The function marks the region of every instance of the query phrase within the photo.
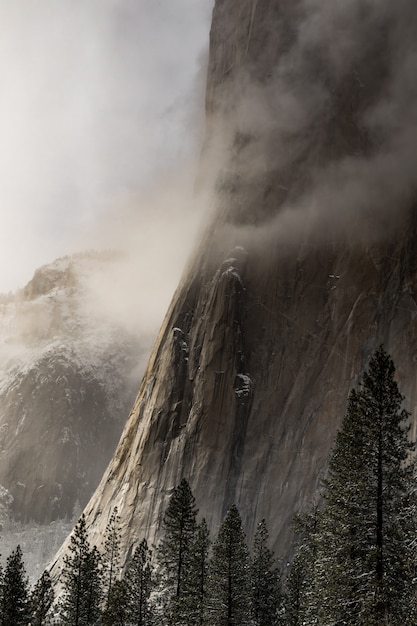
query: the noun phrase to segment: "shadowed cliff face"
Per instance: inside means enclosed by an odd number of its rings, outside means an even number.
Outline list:
[[[188,478],[200,509],[214,532],[231,503],[237,503],[250,538],[258,520],[265,516],[278,555],[288,551],[292,516],[309,505],[319,488],[333,440],[345,410],[347,396],[375,348],[382,342],[397,363],[399,382],[409,410],[414,411],[416,396],[415,360],[417,337],[417,242],[414,200],[416,181],[410,165],[405,119],[410,123],[409,139],[415,131],[397,69],[408,56],[408,41],[401,26],[406,7],[410,21],[417,17],[412,4],[404,3],[391,13],[386,3],[348,2],[336,12],[335,3],[295,0],[218,0],[214,9],[207,93],[208,136],[204,155],[209,162],[217,155],[222,165],[216,184],[216,213],[177,290],[152,353],[143,382],[116,453],[86,511],[93,541],[98,541],[114,506],[118,507],[122,520],[122,540],[125,550],[144,536],[151,540],[157,537],[168,498],[183,476]],[[393,111],[404,111],[396,128]]]

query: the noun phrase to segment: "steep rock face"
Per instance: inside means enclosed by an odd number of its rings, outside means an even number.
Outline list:
[[[82,278],[112,261],[111,256],[103,254],[88,254],[61,259],[39,269],[25,288],[15,295],[3,297],[0,307],[0,483],[2,487],[2,506],[18,520],[33,520],[42,523],[72,515],[74,507],[84,506],[100,479],[123,427],[123,418],[134,399],[134,381],[131,377],[140,348],[137,340],[120,329],[90,317],[92,312],[85,308],[85,291]]]
[[[115,454],[85,512],[93,540],[98,543],[114,505],[122,517],[122,544],[126,552],[144,536],[157,539],[167,499],[183,476],[189,480],[200,509],[214,532],[233,501],[239,507],[250,538],[258,520],[265,516],[278,555],[288,551],[291,518],[316,496],[336,432],[344,413],[348,393],[376,347],[382,342],[398,364],[398,379],[415,425],[417,314],[417,240],[413,185],[406,179],[396,199],[383,179],[389,170],[378,170],[381,147],[388,149],[389,139],[369,122],[369,112],[376,111],[382,95],[392,91],[393,60],[386,50],[394,46],[399,21],[365,3],[348,3],[357,11],[353,15],[336,15],[335,24],[347,24],[345,56],[334,57],[311,36],[311,8],[320,9],[320,4],[289,0],[218,0],[214,8],[207,94],[208,128],[206,155],[221,154],[223,166],[216,190],[217,212],[174,297],[157,340],[137,398]],[[349,53],[350,37],[360,23],[360,36]],[[58,573],[65,544],[52,569]],[[319,10],[313,17],[326,23]]]

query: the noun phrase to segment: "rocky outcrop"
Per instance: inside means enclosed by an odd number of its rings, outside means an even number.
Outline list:
[[[72,516],[74,509],[85,505],[98,483],[114,449],[123,427],[123,418],[134,399],[134,381],[131,376],[136,366],[140,346],[137,338],[96,316],[92,318],[91,307],[86,307],[87,297],[84,279],[112,262],[112,255],[89,253],[61,259],[36,271],[33,278],[21,292],[3,298],[0,304],[0,474],[2,517],[9,515],[21,521],[34,521],[41,523]]]
[[[205,157],[220,156],[222,164],[216,188],[216,214],[175,295],[155,345],[142,385],[113,459],[85,511],[93,540],[98,542],[114,505],[122,517],[122,544],[126,552],[145,535],[150,540],[157,539],[168,498],[183,476],[189,480],[199,507],[214,532],[232,502],[238,505],[250,538],[257,522],[265,516],[278,555],[288,552],[292,516],[316,498],[338,426],[345,411],[347,396],[375,348],[382,342],[398,365],[399,382],[416,425],[417,239],[413,175],[386,184],[387,168],[381,166],[405,155],[377,123],[382,96],[395,98],[394,61],[414,42],[403,38],[402,47],[396,48],[402,7],[391,8],[356,2],[334,8],[336,3],[307,3],[291,0],[217,0],[214,8],[207,92],[208,134]],[[52,570],[58,573],[64,546]],[[330,47],[329,27],[336,49]]]

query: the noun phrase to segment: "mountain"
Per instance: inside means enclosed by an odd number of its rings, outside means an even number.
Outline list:
[[[122,546],[126,553],[145,536],[150,541],[158,538],[168,498],[183,476],[188,479],[200,510],[214,533],[232,502],[239,507],[249,539],[261,517],[266,519],[277,555],[285,555],[289,548],[292,517],[315,500],[337,430],[345,411],[348,391],[357,381],[375,348],[382,342],[397,363],[400,387],[416,422],[417,268],[415,134],[416,91],[412,85],[416,48],[412,26],[417,18],[417,7],[410,2],[391,3],[354,0],[348,3],[308,0],[217,0],[213,10],[207,90],[207,132],[200,178],[215,176],[214,214],[184,274],[157,338],[135,403],[115,453],[85,512],[92,540],[98,543],[114,506],[118,507],[122,522]],[[60,571],[65,544],[54,562],[53,573]]]
[[[91,252],[63,258],[38,269],[29,283],[19,292],[0,297],[0,508],[2,524],[10,517],[23,522],[33,521],[44,524],[58,519],[71,518],[74,510],[84,506],[95,489],[120,437],[126,415],[133,401],[138,374],[137,365],[142,348],[138,338],[105,317],[104,313],[94,306],[88,284],[94,275],[104,274],[116,260],[115,254]]]

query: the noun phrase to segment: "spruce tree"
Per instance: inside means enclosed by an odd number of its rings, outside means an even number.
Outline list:
[[[265,519],[258,524],[254,539],[253,554],[251,565],[252,603],[252,610],[253,622],[255,626],[275,626],[278,622],[282,599],[280,574],[274,558],[273,552],[268,548],[269,536]]]
[[[126,570],[124,581],[127,597],[127,609],[128,623],[135,624],[135,626],[148,626],[151,622],[151,614],[149,602],[149,598],[152,590],[152,577],[151,554],[145,538],[136,549],[130,562]]]
[[[251,622],[251,591],[249,554],[239,512],[234,504],[227,514],[220,528],[218,536],[213,546],[213,553],[209,568],[208,593],[205,622],[209,626],[248,626]]]
[[[29,602],[31,620],[30,618],[31,626],[44,626],[47,622],[47,616],[54,601],[54,593],[50,576],[48,571],[46,569],[31,591]]]
[[[167,609],[170,624],[182,624],[187,617],[186,613],[190,589],[188,584],[189,578],[188,574],[192,561],[192,548],[195,536],[197,511],[195,507],[195,499],[187,482],[184,478],[173,492],[163,520],[163,537],[159,546],[158,555],[161,571],[162,583],[168,593],[168,605]]]
[[[417,623],[417,617],[410,613],[417,582],[415,574],[416,559],[414,545],[417,532],[415,484],[415,462],[409,457],[415,446],[409,439],[409,414],[401,408],[403,399],[394,378],[395,368],[391,359],[381,347],[373,357],[358,390],[351,393],[347,410],[329,465],[328,477],[325,488],[325,504],[319,533],[315,571],[315,589],[318,623],[324,625],[333,624],[375,626]]]
[[[2,588],[0,614],[0,622],[2,626],[26,626],[29,622],[28,591],[28,582],[23,561],[20,545],[18,545],[8,558],[4,572]]]
[[[62,574],[63,590],[63,596],[60,607],[60,615],[62,624],[69,626],[90,626],[96,622],[100,615],[100,607],[102,599],[102,589],[100,555],[96,547],[91,548],[87,538],[87,531],[84,513],[75,527],[70,540],[69,552],[64,558],[64,566]]]

